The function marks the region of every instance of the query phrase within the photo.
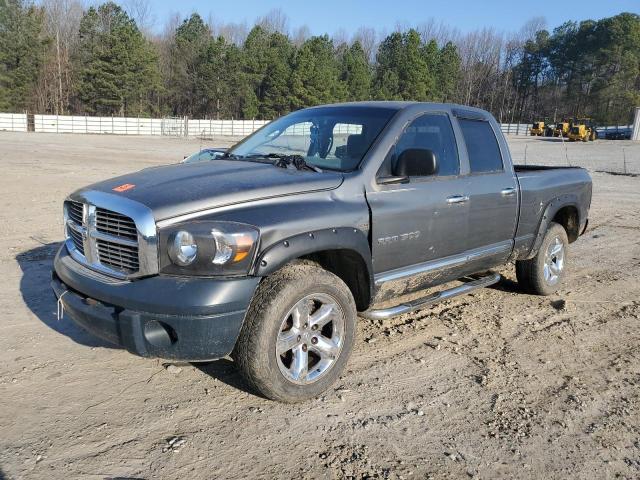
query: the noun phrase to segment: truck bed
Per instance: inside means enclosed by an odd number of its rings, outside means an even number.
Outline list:
[[[516,236],[519,242],[527,243],[525,239],[535,239],[543,215],[548,205],[556,199],[562,199],[563,203],[567,202],[575,207],[578,213],[580,221],[586,220],[591,200],[592,189],[591,178],[585,169],[579,167],[561,166],[513,165],[520,188],[520,213]]]
[[[582,169],[581,167],[567,166],[555,166],[533,165],[528,165],[514,164],[514,169],[516,173],[522,172],[537,171],[552,170],[575,169]]]

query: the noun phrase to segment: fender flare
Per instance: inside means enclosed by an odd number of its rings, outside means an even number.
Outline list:
[[[367,234],[357,228],[349,227],[337,227],[301,233],[281,240],[265,248],[258,254],[253,273],[257,276],[265,276],[274,272],[289,262],[302,256],[329,250],[348,250],[357,253],[361,258],[367,270],[366,274],[369,280],[369,287],[371,298],[373,294],[374,282],[372,260],[372,256]]]
[[[578,213],[578,225],[580,225],[580,211],[577,194],[565,194],[551,200],[547,205],[540,220],[536,236],[530,251],[523,259],[531,259],[536,255],[541,245],[549,225],[559,210],[565,207],[570,206],[575,207]]]

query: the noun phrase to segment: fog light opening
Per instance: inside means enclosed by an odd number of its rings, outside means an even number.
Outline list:
[[[178,339],[177,334],[172,327],[162,322],[153,320],[146,322],[144,329],[144,335],[146,340],[151,344],[157,347],[166,348],[176,343]]]

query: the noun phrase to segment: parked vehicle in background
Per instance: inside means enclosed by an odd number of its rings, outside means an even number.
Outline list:
[[[557,123],[554,129],[553,134],[554,137],[562,137],[567,138],[569,133],[570,127],[570,123],[567,121],[563,121],[558,123]]]
[[[603,137],[608,140],[630,140],[632,135],[632,127],[617,127],[612,128],[603,128],[599,130],[605,133],[599,133],[598,135]]]
[[[568,137],[568,141],[581,141],[585,142],[589,141],[593,141],[597,139],[597,132],[594,123],[589,119],[577,119],[572,122],[569,132]]]
[[[192,163],[208,161],[218,159],[222,157],[226,153],[227,149],[221,148],[204,148],[193,154],[183,158],[182,163]]]
[[[266,397],[287,402],[301,401],[321,394],[341,376],[354,345],[357,316],[381,320],[496,283],[501,277],[490,270],[514,261],[518,282],[524,291],[545,296],[557,291],[566,279],[569,246],[586,230],[592,190],[590,177],[584,168],[514,166],[505,138],[493,116],[483,110],[456,105],[404,102],[363,102],[309,108],[286,115],[249,136],[215,161],[158,167],[97,183],[72,193],[63,205],[67,239],[55,258],[52,287],[68,316],[92,333],[142,356],[195,361],[211,360],[231,354],[248,383]],[[402,295],[422,291],[418,299],[404,300]]]
[[[530,130],[530,135],[533,136],[543,136],[545,132],[545,123],[543,122],[534,122],[531,127]]]

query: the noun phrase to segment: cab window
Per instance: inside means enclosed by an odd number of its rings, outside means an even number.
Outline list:
[[[468,154],[471,174],[482,173],[499,172],[503,171],[503,163],[501,154],[495,134],[490,124],[486,121],[466,119],[458,119],[466,145]]]
[[[394,161],[398,159],[402,152],[408,149],[429,149],[435,154],[438,165],[437,176],[453,176],[459,174],[459,161],[457,148],[451,122],[446,114],[425,114],[413,120],[406,128],[396,144],[395,150]]]

